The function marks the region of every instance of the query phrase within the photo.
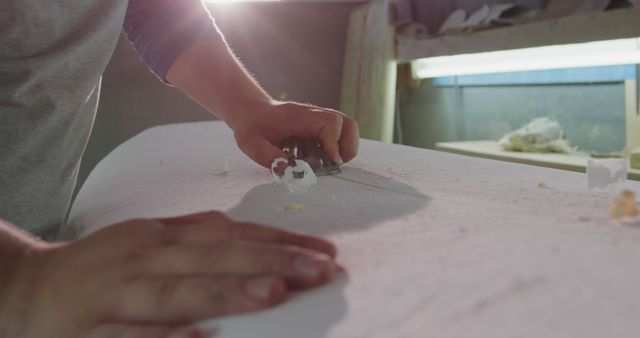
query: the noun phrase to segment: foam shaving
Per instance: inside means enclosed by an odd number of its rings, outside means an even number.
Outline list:
[[[276,183],[283,184],[291,192],[296,193],[305,191],[317,183],[317,177],[308,163],[302,160],[297,159],[295,160],[296,166],[288,166],[288,162],[283,158],[277,158],[272,164],[271,169],[274,180]],[[287,165],[283,175],[281,175],[276,172],[276,168],[283,163]]]

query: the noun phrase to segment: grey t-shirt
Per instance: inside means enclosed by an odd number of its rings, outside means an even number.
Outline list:
[[[9,0],[3,2],[0,12],[0,217],[44,238],[50,239],[55,236],[58,228],[64,221],[73,191],[82,155],[91,131],[97,107],[102,74],[115,48],[127,9],[127,0]]]
[[[219,37],[211,18],[200,0],[4,0],[0,12],[0,217],[46,239],[54,239],[59,229],[64,223],[76,181],[81,159],[89,137],[97,108],[102,75],[113,52],[124,22],[125,32],[149,67],[162,79],[177,56],[195,41],[207,37]]]

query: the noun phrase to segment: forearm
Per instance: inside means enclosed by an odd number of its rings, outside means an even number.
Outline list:
[[[221,118],[234,130],[240,121],[255,111],[260,111],[259,107],[273,103],[273,99],[267,94],[244,68],[221,37],[198,42],[186,50],[178,57],[169,70],[166,79],[173,85]]]
[[[130,0],[124,27],[127,35],[147,64],[160,79],[173,85],[216,115],[220,117],[233,129],[236,142],[241,150],[260,165],[269,168],[274,159],[286,156],[280,146],[283,142],[292,137],[314,138],[321,142],[324,151],[330,159],[340,165],[356,156],[358,145],[358,127],[354,120],[337,111],[293,102],[280,102],[270,97],[244,68],[230,49],[201,0]]]
[[[235,129],[239,120],[254,112],[259,111],[273,101],[246,71],[232,53],[201,0],[130,0],[123,27],[126,34],[149,67],[160,79],[173,85],[194,99],[213,113],[224,119],[231,128]]]

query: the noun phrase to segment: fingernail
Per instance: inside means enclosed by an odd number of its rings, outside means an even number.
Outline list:
[[[273,285],[273,278],[256,278],[258,279],[253,279],[246,282],[245,285],[246,290],[249,295],[255,298],[263,300],[269,299],[272,293]]]
[[[310,277],[315,278],[319,277],[327,268],[327,260],[318,259],[305,256],[300,256],[295,260],[294,264],[297,271],[303,275]]]
[[[336,157],[336,164],[340,166],[344,164],[343,159],[342,159],[340,154],[337,154]]]

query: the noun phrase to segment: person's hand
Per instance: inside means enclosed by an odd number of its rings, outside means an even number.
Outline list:
[[[324,151],[330,159],[340,165],[349,161],[355,157],[358,151],[359,135],[358,125],[353,119],[338,111],[302,104],[290,102],[273,102],[265,105],[253,112],[244,114],[242,119],[238,121],[234,129],[235,139],[240,149],[253,160],[264,167],[270,168],[271,164],[276,158],[285,157],[279,146],[290,137],[295,137],[315,139],[321,142]]]
[[[109,227],[77,242],[36,246],[15,261],[16,271],[8,284],[0,287],[9,296],[0,306],[0,336],[15,338],[107,338],[156,338],[199,337],[197,330],[186,328],[193,322],[214,317],[268,308],[282,302],[290,288],[304,288],[318,286],[332,279],[335,272],[335,247],[324,239],[287,232],[252,224],[234,222],[219,213],[214,212],[171,219],[130,221]]]

